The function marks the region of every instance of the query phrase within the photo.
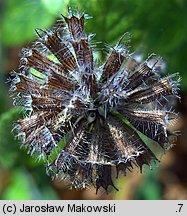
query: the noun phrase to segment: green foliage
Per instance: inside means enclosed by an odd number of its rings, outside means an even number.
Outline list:
[[[0,104],[1,102],[0,107],[0,114],[6,111],[10,108],[10,102],[9,98],[8,89],[3,82],[2,83],[0,79]]]
[[[0,150],[1,154],[0,159],[0,167],[8,171],[9,170],[11,175],[9,181],[10,181],[9,186],[4,192],[1,199],[18,199],[16,200],[25,199],[55,199],[57,198],[56,194],[49,183],[50,179],[46,175],[45,171],[45,167],[43,166],[42,161],[39,163],[33,158],[27,156],[26,151],[22,150],[19,145],[18,140],[16,140],[12,132],[13,124],[16,121],[21,118],[22,114],[20,109],[12,109],[7,112],[1,115],[0,120]],[[40,174],[38,177],[38,172]]]
[[[13,123],[21,117],[20,110],[18,109],[11,109],[11,110],[5,113],[0,116],[0,153],[1,151],[0,162],[1,166],[8,168],[12,167],[15,163],[19,156],[19,149],[18,142],[16,142],[12,132],[13,124]]]
[[[54,0],[56,1],[52,0],[41,0],[41,2],[48,12],[54,15],[56,15],[64,12],[65,9],[69,2],[69,0]]]
[[[31,177],[26,170],[20,168],[16,168],[13,172],[11,176],[10,184],[8,188],[5,191],[3,197],[3,199],[12,199],[19,200],[30,199],[38,197],[39,193],[35,185],[34,185]]]
[[[54,15],[56,15],[60,12],[62,13],[64,8],[67,4],[66,1],[62,1],[58,0],[54,2],[50,0],[21,0],[17,1],[13,0],[5,0],[5,9],[3,15],[3,20],[4,20],[2,28],[3,30],[3,40],[8,46],[12,45],[24,43],[34,39],[35,36],[34,29],[39,28],[45,29],[53,24],[56,18]]]
[[[134,197],[134,199],[143,200],[158,200],[162,199],[161,189],[160,185],[158,181],[157,175],[159,170],[154,167],[154,170],[148,171],[147,172],[145,175],[144,180],[140,183],[138,188]]]
[[[41,185],[38,185],[39,181],[38,183],[34,177],[28,172],[28,170],[23,167],[19,167],[15,169],[12,173],[9,186],[5,191],[2,198],[8,200],[18,200],[45,199],[57,199],[57,197],[54,191],[46,180],[45,181],[46,177],[42,178],[42,182],[43,181]]]

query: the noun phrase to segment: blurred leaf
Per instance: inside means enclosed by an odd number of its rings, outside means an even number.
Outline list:
[[[48,159],[49,160],[47,161],[52,163],[57,157],[61,152],[65,145],[68,141],[69,138],[67,133],[59,142],[57,147],[52,150]]]
[[[26,169],[22,168],[15,168],[13,172],[11,178],[11,182],[9,186],[5,191],[3,197],[3,199],[10,200],[19,200],[36,199],[41,199],[41,195],[39,189],[38,189],[29,173],[28,173]]]
[[[45,200],[53,200],[58,199],[58,197],[56,193],[53,188],[49,186],[49,183],[44,185],[42,186],[44,187],[40,188],[42,195],[42,199]],[[38,199],[37,197],[36,199]]]
[[[15,162],[15,161],[19,156],[18,152],[19,150],[18,142],[16,142],[14,137],[12,133],[13,123],[14,122],[20,118],[21,114],[19,109],[12,109],[7,112],[1,115],[0,118],[0,153],[1,151],[0,160],[0,164],[4,167],[8,168],[12,166]]]
[[[7,0],[3,3],[5,3],[5,9],[3,15],[3,26],[2,24],[3,33],[2,37],[4,42],[8,45],[12,45],[24,43],[30,40],[33,40],[35,36],[34,29],[39,28],[48,28],[55,21],[55,17],[47,11],[43,4],[41,0],[19,0],[19,2],[14,0]]]
[[[5,87],[4,82],[3,84],[0,80],[0,114],[6,111],[10,106],[10,102],[7,88]]]
[[[35,167],[31,169],[30,170],[30,174],[31,174],[34,181],[41,194],[41,199],[58,199],[57,195],[52,186],[52,182],[51,177],[47,176],[46,173],[45,167],[42,165],[40,166]]]
[[[157,174],[159,170],[158,168],[154,167],[154,169],[152,170],[147,169],[146,172],[144,179],[145,180],[141,182],[136,192],[134,199],[149,200],[158,200],[162,199],[161,188],[157,178]]]
[[[3,195],[3,199],[8,200],[21,200],[40,199],[57,199],[56,193],[54,191],[50,185],[49,186],[47,181],[46,183],[44,179],[42,187],[39,187],[35,181],[35,180],[31,175],[25,168],[22,168],[18,167],[20,168],[15,168],[13,172],[11,177],[11,181],[9,186],[5,191]]]
[[[42,3],[48,12],[52,14],[57,15],[60,13],[63,13],[64,10],[67,10],[67,6],[69,2],[69,0],[54,0],[56,1],[52,0],[41,0]]]

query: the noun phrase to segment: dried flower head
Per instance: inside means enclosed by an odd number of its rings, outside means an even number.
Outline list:
[[[168,106],[168,96],[177,96],[179,79],[178,74],[169,75],[162,78],[158,70],[160,58],[156,59],[153,54],[145,61],[138,63],[128,49],[129,40],[127,34],[123,35],[115,46],[109,49],[105,62],[101,65],[97,63],[91,43],[92,35],[87,35],[84,30],[84,23],[86,16],[77,12],[73,13],[69,10],[69,16],[60,21],[50,30],[35,30],[39,38],[31,47],[22,50],[19,72],[14,72],[14,78],[10,89],[14,97],[14,105],[24,107],[26,117],[17,122],[18,136],[22,138],[22,145],[27,146],[30,154],[37,153],[38,157],[46,159],[47,171],[55,177],[69,180],[75,188],[83,188],[92,183],[96,188],[96,192],[102,186],[106,191],[110,185],[114,187],[112,176],[112,171],[116,172],[117,178],[120,171],[124,174],[135,165],[141,168],[144,164],[149,165],[152,160],[157,161],[156,156],[142,139],[141,134],[153,140],[165,150],[169,145],[167,125],[178,116]]]

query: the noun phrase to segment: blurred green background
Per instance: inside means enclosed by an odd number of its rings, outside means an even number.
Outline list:
[[[4,0],[0,0],[0,65],[0,199],[187,199],[187,142],[187,73],[187,0],[181,0],[98,0]],[[18,69],[19,61],[19,54],[22,47],[28,46],[37,38],[34,29],[39,28],[45,29],[50,28],[61,14],[67,15],[67,5],[74,8],[77,6],[82,11],[94,18],[87,20],[86,31],[92,33],[97,33],[93,40],[97,45],[98,53],[106,42],[113,46],[124,32],[128,32],[132,35],[131,40],[131,52],[136,51],[146,58],[148,54],[155,53],[163,57],[166,64],[166,74],[175,72],[179,72],[182,78],[181,85],[181,101],[177,103],[173,102],[176,110],[180,112],[179,118],[176,122],[176,125],[172,126],[172,130],[181,130],[182,134],[176,142],[177,145],[165,155],[161,158],[161,163],[153,166],[153,171],[145,168],[142,175],[136,169],[126,177],[121,177],[115,182],[120,191],[116,192],[112,190],[108,195],[101,191],[97,196],[94,189],[80,191],[70,190],[64,182],[53,181],[46,175],[44,165],[29,156],[26,151],[20,148],[20,144],[14,137],[11,131],[13,122],[20,118],[21,114],[20,110],[13,108],[11,100],[8,93],[9,83],[6,82],[10,71]],[[105,53],[99,56],[104,57]],[[100,41],[103,43],[96,43]]]

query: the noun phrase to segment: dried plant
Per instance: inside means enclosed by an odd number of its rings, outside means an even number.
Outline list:
[[[169,75],[162,78],[158,70],[158,63],[161,59],[155,59],[153,54],[145,61],[138,63],[129,51],[129,42],[128,35],[124,34],[115,46],[109,49],[105,62],[101,65],[96,61],[93,47],[91,41],[93,35],[87,35],[84,30],[84,22],[87,15],[78,12],[72,13],[69,9],[69,15],[61,20],[50,30],[35,30],[39,38],[31,47],[22,50],[19,72],[13,72],[13,81],[10,89],[13,95],[15,105],[23,107],[25,112],[25,117],[17,122],[18,136],[22,138],[22,146],[27,146],[30,154],[37,153],[38,157],[45,159],[48,172],[56,178],[66,179],[76,188],[83,188],[91,184],[95,186],[97,191],[102,186],[106,191],[109,186],[114,186],[111,173],[115,170],[117,178],[120,171],[126,175],[126,171],[132,169],[135,164],[141,171],[143,164],[150,165],[150,161],[157,161],[156,156],[142,139],[141,134],[153,140],[165,150],[170,146],[167,127],[170,122],[175,120],[178,115],[168,107],[168,96],[177,96],[179,78],[178,74]]]

